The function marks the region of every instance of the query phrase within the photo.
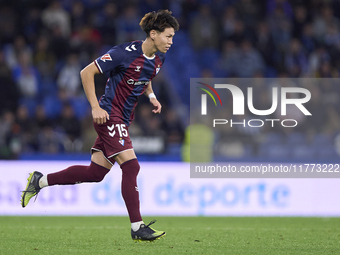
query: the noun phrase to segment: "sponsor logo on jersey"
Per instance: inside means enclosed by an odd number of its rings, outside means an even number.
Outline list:
[[[136,66],[136,69],[133,71],[140,72],[141,66]]]
[[[146,85],[150,82],[148,81],[136,81],[132,79],[130,79],[126,82],[131,85],[136,85],[134,86],[139,85]]]
[[[106,54],[104,55],[100,58],[103,62],[109,61],[112,61],[112,59],[110,55],[111,54]]]

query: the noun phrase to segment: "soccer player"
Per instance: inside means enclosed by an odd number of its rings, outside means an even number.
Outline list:
[[[22,194],[21,202],[23,207],[27,206],[31,198],[37,195],[42,188],[49,186],[75,184],[85,182],[100,182],[109,171],[116,161],[122,170],[121,192],[126,205],[131,223],[131,235],[133,240],[150,241],[157,239],[165,235],[164,231],[153,230],[150,226],[154,221],[145,226],[140,213],[139,196],[136,179],[140,168],[129,135],[128,128],[134,117],[134,110],[139,97],[143,94],[147,96],[155,109],[151,110],[156,114],[161,113],[161,105],[153,92],[151,81],[160,70],[165,59],[165,54],[173,43],[173,38],[180,25],[169,10],[158,10],[160,11],[147,13],[140,21],[140,26],[147,36],[145,41],[135,41],[119,45],[112,48],[105,54],[98,58],[83,69],[80,74],[85,92],[92,109],[92,115],[95,129],[98,136],[91,150],[91,162],[89,166],[81,166],[77,165],[71,166],[64,170],[46,175],[36,171],[30,173],[26,189]],[[95,93],[94,75],[100,73],[108,76],[105,92],[98,102]]]

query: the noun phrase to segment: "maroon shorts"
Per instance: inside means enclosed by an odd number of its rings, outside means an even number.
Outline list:
[[[98,124],[94,123],[94,127],[98,135],[93,146],[91,150],[92,152],[97,151],[101,151],[105,157],[112,165],[116,162],[113,157],[124,151],[133,149],[133,147],[129,135],[128,131],[128,127],[123,122],[119,122],[115,121],[115,122],[109,120],[104,124]]]

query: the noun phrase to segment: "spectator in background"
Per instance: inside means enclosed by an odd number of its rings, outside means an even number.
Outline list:
[[[1,4],[0,9],[0,42],[3,43],[11,43],[18,34],[17,29],[18,24],[20,21],[20,17],[18,17],[18,14],[19,13],[7,6],[2,6]]]
[[[34,64],[37,68],[43,79],[47,79],[54,78],[54,74],[56,62],[56,56],[55,56],[53,51],[51,51],[49,41],[47,37],[45,36],[40,36],[37,40],[36,47],[33,54],[33,62]]]
[[[62,37],[66,38],[70,35],[71,31],[71,22],[69,13],[68,13],[63,9],[60,1],[54,0],[49,5],[42,13],[42,20],[44,25],[52,31],[55,27],[59,27]]]
[[[213,74],[211,68],[205,68],[201,70],[201,77],[204,78],[213,78]]]
[[[325,62],[329,62],[331,58],[329,54],[324,47],[318,47],[309,55],[308,62],[308,73],[309,73],[311,77],[316,77],[320,68],[321,64]]]
[[[223,46],[222,57],[220,61],[220,67],[225,70],[225,71],[232,76],[235,76],[236,72],[234,63],[237,61],[238,54],[238,50],[234,42],[235,41],[229,40],[223,42]]]
[[[208,5],[203,5],[199,8],[199,12],[194,19],[190,26],[190,32],[192,39],[193,46],[195,50],[199,50],[203,48],[209,48],[216,49],[218,46],[218,25],[216,19],[212,16],[210,6]]]
[[[77,118],[76,118],[72,105],[68,104],[64,104],[61,114],[57,121],[57,124],[61,129],[67,136],[71,141],[75,141],[76,139],[80,138],[81,134],[81,124]]]
[[[139,13],[137,9],[133,4],[125,9],[124,10],[123,15],[118,18],[120,19],[117,19],[117,31],[118,31],[116,40],[118,44],[128,41],[133,41],[140,37],[144,36],[140,31],[140,29],[138,25],[140,20]]]
[[[60,153],[64,152],[64,147],[63,142],[65,139],[64,135],[60,133],[57,133],[53,128],[49,126],[45,126],[39,133],[37,137],[37,142],[38,150],[41,152],[49,154],[53,154]]]
[[[336,30],[340,31],[339,30],[340,26],[340,23],[338,19],[333,15],[333,11],[332,10],[329,6],[324,6],[321,10],[320,14],[314,19],[313,25],[314,33],[316,37],[316,38],[319,42],[323,42],[324,41],[327,30],[330,26],[334,26]]]
[[[78,30],[73,33],[71,39],[70,44],[72,51],[74,51],[78,52],[77,56],[79,63],[87,63],[93,60],[89,58],[96,52],[96,51],[102,40],[101,36],[98,31],[91,26],[86,24],[78,28]]]
[[[111,2],[108,2],[105,6],[102,11],[96,14],[95,23],[96,26],[102,37],[104,46],[105,45],[112,45],[116,44],[117,31],[116,27],[117,25],[117,21],[118,11],[115,3]]]
[[[64,61],[64,58],[68,55],[70,51],[69,38],[64,37],[61,30],[60,26],[53,26],[50,35],[51,33],[51,49],[58,58],[60,62]]]
[[[237,20],[234,28],[233,33],[226,38],[227,40],[231,40],[235,42],[237,45],[241,44],[244,39],[248,36],[246,34],[244,22],[241,20]]]
[[[230,8],[235,6],[233,5],[237,2],[232,0],[231,1],[219,0],[213,0],[210,5],[211,7],[211,12],[217,17],[221,17],[223,14],[227,6],[228,7]],[[178,2],[181,2],[183,0],[178,0]],[[187,1],[189,5],[190,2],[191,1]],[[233,2],[235,3],[232,3]]]
[[[81,123],[77,118],[74,112],[72,105],[66,103],[64,105],[60,116],[56,122],[57,128],[59,132],[63,134],[64,138],[62,142],[66,152],[78,152],[82,150],[83,144],[82,140],[81,139],[80,140],[82,131],[81,130]]]
[[[14,134],[13,126],[15,122],[15,115],[10,111],[4,111],[0,116],[0,159],[8,159],[13,158],[14,154],[13,147],[12,149],[11,142],[12,138]]]
[[[148,120],[152,119],[152,108],[147,104],[142,104],[137,108],[138,112],[138,114],[136,114],[136,121],[139,122],[140,129],[142,130],[143,134],[147,134],[149,131],[148,132],[149,126],[149,121],[142,121],[147,119]]]
[[[140,1],[139,2],[139,8],[142,14],[143,13],[147,13],[151,11],[162,9],[162,3],[164,1],[150,0],[142,0]]]
[[[265,71],[265,67],[263,59],[259,52],[255,49],[253,47],[250,41],[246,40],[244,40],[241,45],[241,47],[236,56],[236,62],[234,63],[235,67],[235,73],[237,77],[248,78],[252,77],[253,76],[258,72],[263,72]]]
[[[234,7],[233,6],[229,6],[224,9],[224,12],[220,22],[221,23],[222,31],[222,38],[227,38],[233,34],[235,30],[236,24],[238,22],[237,17],[237,13]]]
[[[35,115],[34,122],[36,126],[37,130],[34,130],[38,133],[40,131],[37,131],[47,126],[51,126],[52,125],[52,121],[48,118],[46,114],[46,110],[44,106],[45,105],[37,105],[37,106],[35,110]]]
[[[139,9],[141,13],[147,13],[156,10],[162,9],[165,1],[151,0],[142,0],[138,1],[138,9]]]
[[[317,42],[314,36],[314,33],[313,28],[311,23],[306,23],[303,28],[302,35],[300,35],[301,41],[302,44],[308,54],[310,54],[317,46]]]
[[[165,130],[166,136],[166,141],[168,145],[170,144],[174,145],[175,144],[179,145],[183,142],[184,138],[184,129],[176,112],[176,111],[170,109],[166,111],[165,118],[165,119],[162,126],[162,130]]]
[[[155,116],[152,116],[151,119],[148,120],[147,128],[143,134],[143,135],[153,137],[160,137],[165,138],[166,134],[165,130],[162,130],[161,128],[162,124],[161,119]]]
[[[62,68],[58,76],[57,83],[57,84],[59,88],[64,90],[66,93],[68,97],[73,97],[78,95],[81,89],[81,82],[79,72],[80,74],[81,69],[81,65],[80,65],[78,56],[74,52],[67,57],[67,61],[66,65]]]
[[[41,18],[41,14],[42,10],[37,7],[33,7],[26,10],[25,15],[23,18],[22,27],[23,25],[23,32],[25,36],[30,44],[34,44],[37,40],[40,34],[43,30],[43,26]]]
[[[285,50],[286,46],[289,44],[291,37],[292,25],[289,19],[286,15],[283,9],[279,7],[276,7],[274,11],[269,15],[267,20],[267,24],[269,24],[270,30],[273,37],[276,49],[276,50],[282,54]]]
[[[24,152],[32,152],[36,150],[36,142],[35,135],[37,131],[37,126],[33,118],[31,118],[29,112],[28,108],[24,105],[20,105],[17,110],[15,124],[18,130],[17,135],[20,141],[21,151]]]
[[[20,56],[24,52],[27,54],[31,55],[32,54],[32,50],[31,49],[27,44],[25,38],[21,35],[19,35],[15,37],[13,44],[8,44],[4,47],[4,51],[6,62],[11,69],[12,69],[19,64],[19,60]]]
[[[340,46],[340,33],[339,29],[340,29],[335,23],[331,24],[327,27],[327,31],[326,32],[324,41],[327,46],[331,48]],[[329,49],[331,50],[333,49]]]
[[[322,62],[317,72],[317,77],[320,78],[338,78],[339,76],[338,70],[335,70],[332,66],[330,62],[324,61],[326,62]]]
[[[269,27],[267,23],[263,21],[262,21],[258,23],[257,27],[257,31],[255,39],[255,45],[256,49],[260,52],[267,66],[275,67],[275,46],[273,38],[271,33],[270,32]]]
[[[6,64],[5,59],[4,53],[0,48],[0,92],[1,90],[0,97],[0,114],[4,111],[8,111],[15,112],[17,107],[19,96],[19,92],[17,87],[12,77],[10,67]]]
[[[76,31],[77,30],[82,26],[87,23],[87,19],[89,14],[86,12],[85,7],[82,1],[78,0],[78,1],[72,3],[71,16],[71,25],[72,31]]]
[[[293,77],[298,77],[301,75],[305,74],[307,71],[307,57],[306,53],[302,47],[300,41],[295,38],[291,40],[289,50],[286,54],[285,59],[285,66],[288,71],[290,76]]]
[[[301,5],[299,5],[294,8],[293,28],[292,33],[293,37],[299,38],[303,33],[304,27],[308,22],[310,22],[307,11],[305,7]]]
[[[109,1],[105,0],[85,0],[87,1],[83,1],[86,6],[89,10],[95,10],[97,11],[101,9],[101,8],[105,8],[105,4]]]
[[[291,5],[288,0],[267,0],[267,13],[270,15],[278,9],[278,8],[282,10],[285,16],[290,19],[293,15],[293,10]]]
[[[38,99],[39,94],[40,80],[40,75],[38,71],[32,63],[31,54],[27,51],[22,51],[19,56],[19,63],[13,69],[13,76],[16,83],[19,89],[22,98],[27,101],[34,102]]]
[[[258,19],[260,12],[260,5],[253,0],[238,0],[240,1],[236,1],[235,6],[237,11],[240,16],[240,18],[244,21],[246,28],[250,28],[255,24]]]

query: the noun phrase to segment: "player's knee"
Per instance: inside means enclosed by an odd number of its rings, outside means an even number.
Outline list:
[[[137,176],[138,172],[139,174],[140,167],[139,163],[137,159],[133,160],[134,162],[134,170]]]
[[[88,169],[90,180],[91,178],[91,182],[100,182],[104,179],[105,175],[109,172],[109,169],[107,169],[104,167],[98,165],[92,162]]]
[[[137,176],[139,172],[140,168],[140,167],[139,163],[137,159],[134,159],[130,160],[121,164],[121,168],[123,172],[124,175],[124,173],[127,174]]]

